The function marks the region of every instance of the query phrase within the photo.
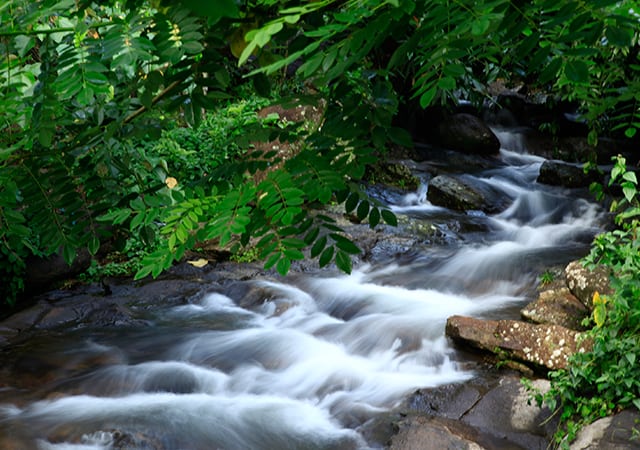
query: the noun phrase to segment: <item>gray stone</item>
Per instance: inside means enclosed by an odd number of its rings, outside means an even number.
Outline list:
[[[628,409],[618,413],[613,416],[600,419],[591,424],[584,427],[578,434],[575,441],[570,446],[570,450],[635,450],[640,449],[640,412],[635,409]]]
[[[586,307],[571,293],[567,287],[548,289],[541,292],[536,300],[525,306],[521,311],[521,316],[525,319],[538,324],[553,324],[576,330],[584,330],[584,326],[580,325],[582,321],[589,313]]]
[[[438,175],[430,181],[427,194],[427,198],[432,204],[454,210],[462,211],[477,210],[489,213],[495,213],[503,211],[510,204],[510,199],[506,199],[503,194],[498,192],[487,185],[482,185],[479,183],[473,183],[470,178],[453,175]]]
[[[493,435],[495,439],[501,440],[506,445],[491,448],[509,448],[508,443],[513,447],[540,450],[546,449],[549,443],[548,438],[549,430],[542,425],[551,413],[548,409],[539,408],[529,400],[529,395],[524,388],[519,377],[510,375],[501,378],[500,383],[483,396],[473,409],[461,419],[464,423],[476,429]],[[540,387],[544,389],[544,382],[539,382]]]
[[[486,448],[477,443],[477,433],[474,429],[459,422],[440,418],[417,416],[411,416],[398,423],[399,431],[392,439],[389,450],[439,450],[443,449],[462,450],[482,450]]]
[[[537,181],[544,184],[556,186],[561,186],[569,188],[573,188],[588,187],[592,182],[601,181],[599,176],[596,171],[591,171],[586,174],[581,166],[558,161],[546,160],[541,166],[539,175]]]
[[[566,266],[565,273],[568,287],[572,294],[584,305],[591,311],[593,307],[593,295],[597,292],[601,295],[609,295],[613,292],[610,285],[609,274],[608,270],[604,266],[599,266],[592,270],[584,267],[580,261],[573,261]]]
[[[441,145],[448,149],[471,153],[486,155],[491,155],[499,153],[500,143],[497,137],[485,123],[479,118],[470,114],[461,113],[452,115],[443,121],[439,127],[439,132]]]

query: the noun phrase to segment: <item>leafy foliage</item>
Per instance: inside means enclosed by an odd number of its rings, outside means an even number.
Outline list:
[[[609,184],[619,183],[624,193],[621,202],[612,204],[612,209],[618,211],[616,219],[622,228],[596,236],[590,255],[584,261],[589,266],[604,265],[612,271],[612,287],[615,291],[610,297],[595,293],[593,300],[593,321],[595,325],[587,334],[586,338],[593,343],[590,351],[573,355],[569,369],[550,373],[552,389],[538,399],[560,413],[561,424],[556,434],[556,443],[563,448],[569,448],[569,444],[575,437],[581,426],[624,408],[636,406],[640,410],[640,380],[637,369],[638,350],[640,346],[640,250],[637,238],[639,202],[635,172],[627,170],[625,158],[619,156],[614,159],[614,166]]]
[[[61,250],[69,262],[81,247],[96,253],[104,240],[123,233],[149,246],[137,276],[157,275],[204,239],[240,250],[251,243],[268,266],[286,274],[292,262],[307,255],[349,272],[350,256],[359,252],[341,229],[318,210],[334,200],[374,227],[381,221],[394,224],[395,216],[363,195],[359,185],[367,166],[377,160],[389,144],[412,145],[408,132],[392,124],[400,106],[414,101],[421,106],[455,103],[460,97],[480,102],[487,97],[485,85],[498,78],[524,78],[531,85],[581,103],[597,137],[607,115],[630,137],[637,127],[637,19],[629,1],[558,2],[539,0],[522,5],[505,0],[462,2],[387,0],[326,0],[302,5],[288,0],[262,0],[240,4],[233,0],[220,0],[212,7],[195,2],[93,2],[9,0],[0,9],[2,55],[0,69],[2,149],[0,153],[0,219],[2,223],[2,268],[12,280],[30,254],[48,255]],[[272,87],[307,86],[281,101],[315,105],[325,111],[322,122],[311,128],[283,122],[233,121],[234,135],[212,121],[234,99],[248,97],[252,91],[268,97]],[[252,144],[259,140],[301,143],[290,154],[254,149]],[[11,300],[21,288],[19,280],[9,285]],[[173,120],[170,133],[160,132]]]
[[[473,2],[430,0],[326,0],[304,3],[281,0],[194,2],[37,0],[9,0],[0,5],[0,282],[3,296],[12,304],[22,289],[26,257],[60,252],[69,263],[83,247],[96,254],[105,240],[124,240],[123,248],[145,248],[136,277],[157,276],[201,241],[214,240],[241,253],[254,254],[284,275],[294,261],[310,255],[323,267],[332,263],[348,273],[358,248],[332,219],[322,214],[322,206],[334,201],[374,227],[381,221],[395,225],[394,215],[364,195],[359,185],[368,165],[377,161],[389,144],[412,145],[409,133],[392,123],[402,106],[452,105],[460,99],[482,102],[488,98],[487,85],[496,79],[525,83],[531,88],[578,104],[591,129],[590,142],[607,133],[634,137],[640,127],[639,29],[635,1],[484,0]],[[618,230],[597,237],[589,262],[608,264],[614,272],[615,295],[597,301],[592,353],[577,356],[570,370],[555,374],[550,404],[559,406],[570,439],[580,424],[620,407],[638,404],[638,378],[633,369],[637,354],[640,292],[637,235],[637,176],[618,158],[611,177],[623,190]],[[230,117],[229,101],[260,95],[269,98],[272,88],[298,86],[293,98],[280,98],[283,103],[315,105],[325,113],[315,126],[301,126],[273,118],[262,121],[242,112],[226,123],[216,122]],[[295,144],[289,154],[254,147],[259,140]]]

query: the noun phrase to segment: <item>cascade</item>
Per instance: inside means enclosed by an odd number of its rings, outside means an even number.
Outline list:
[[[526,296],[535,285],[536,275],[546,264],[565,263],[587,251],[591,237],[600,229],[603,214],[598,206],[563,189],[539,185],[535,180],[543,159],[522,153],[501,149],[502,166],[470,175],[511,199],[510,207],[498,215],[468,212],[484,231],[465,232],[442,226],[442,233],[453,235],[447,248],[425,246],[412,252],[411,257],[359,266],[350,276],[325,271],[282,279],[249,280],[247,289],[221,289],[191,298],[188,303],[139,311],[140,319],[151,325],[141,328],[77,329],[42,340],[43,350],[54,358],[94,358],[110,362],[52,375],[42,381],[36,392],[24,392],[7,386],[0,390],[0,433],[30,448],[61,450],[128,448],[197,449],[351,449],[378,448],[383,444],[367,441],[361,430],[370,420],[399,404],[408,394],[418,389],[467,380],[475,376],[443,334],[447,317],[457,314],[477,316],[505,315],[525,302]],[[427,184],[418,191],[396,199],[389,207],[415,221],[429,221],[437,227],[455,214],[426,201]],[[241,292],[258,291],[264,301],[249,308],[242,304]]]

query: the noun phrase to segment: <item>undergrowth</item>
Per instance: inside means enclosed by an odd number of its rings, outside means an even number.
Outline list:
[[[591,349],[584,353],[577,353],[572,357],[568,368],[550,373],[551,388],[547,393],[534,395],[539,405],[546,404],[560,420],[553,444],[567,450],[583,426],[630,407],[640,409],[640,372],[637,367],[640,362],[640,251],[638,237],[640,210],[636,174],[627,168],[625,158],[616,156],[611,174],[610,185],[618,182],[623,194],[622,199],[613,203],[612,210],[617,212],[616,221],[618,229],[598,235],[595,239],[590,254],[583,260],[586,267],[604,266],[610,269],[613,294],[607,296],[596,293],[593,299],[594,306],[592,317],[587,319],[592,327],[584,337],[593,343]],[[596,191],[602,193],[600,186]]]

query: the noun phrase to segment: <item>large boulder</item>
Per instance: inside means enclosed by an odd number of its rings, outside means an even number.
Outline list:
[[[623,450],[640,449],[640,441],[637,435],[637,430],[640,417],[640,413],[635,410],[625,410],[613,416],[600,419],[582,428],[579,432],[575,440],[570,446],[570,450]]]
[[[555,186],[560,186],[570,188],[588,187],[593,181],[598,181],[599,177],[595,170],[586,174],[581,166],[558,161],[546,160],[541,166],[539,175],[537,181],[544,184]]]
[[[397,435],[392,441],[392,449],[442,449],[446,448],[475,449],[529,449],[543,450],[549,447],[549,439],[557,422],[550,418],[552,412],[547,408],[538,407],[531,399],[531,395],[514,373],[504,373],[495,379],[491,377],[478,377],[463,383],[456,383],[433,388],[421,389],[413,394],[408,400],[407,405],[401,410],[405,418],[397,423]],[[549,384],[547,380],[536,379],[531,381],[533,388],[543,392],[549,389]],[[476,446],[470,445],[469,441],[473,442]],[[417,415],[423,416],[418,420]]]
[[[558,325],[575,330],[583,330],[584,328],[581,324],[582,320],[589,314],[589,310],[572,294],[566,286],[553,289],[548,289],[540,292],[538,298],[524,307],[521,311],[521,315],[524,319],[534,323],[543,324],[551,324]]]
[[[427,194],[427,198],[432,204],[454,210],[462,211],[477,210],[489,213],[497,213],[503,211],[507,207],[510,200],[501,193],[487,185],[480,183],[474,183],[471,178],[457,175],[439,175],[430,180]]]
[[[588,269],[579,261],[573,261],[566,266],[565,271],[565,275],[568,287],[572,294],[580,300],[590,311],[593,307],[593,297],[596,292],[602,295],[609,295],[613,293],[610,283],[610,275],[608,270],[603,266],[598,266],[592,270]]]
[[[500,147],[500,143],[497,137],[487,125],[479,118],[473,115],[464,113],[458,113],[447,118],[439,125],[439,130],[440,144],[444,147],[453,150],[484,155],[494,155],[499,153]]]
[[[452,316],[447,320],[446,329],[446,335],[457,342],[497,354],[501,359],[520,361],[533,367],[554,370],[566,368],[569,357],[577,351],[583,352],[589,347],[587,342],[580,342],[581,333],[558,325],[534,324],[513,320],[485,320],[462,316]]]

